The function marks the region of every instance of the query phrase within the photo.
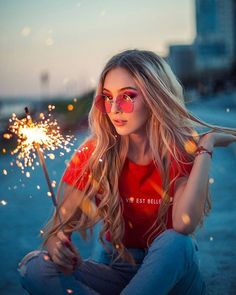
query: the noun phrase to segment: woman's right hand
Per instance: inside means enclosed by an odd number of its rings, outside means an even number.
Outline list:
[[[55,246],[51,254],[51,257],[53,261],[59,268],[64,274],[69,274],[73,272],[82,262],[82,259],[78,251],[69,238],[61,231],[60,230],[57,234],[57,238],[58,240],[55,244]]]

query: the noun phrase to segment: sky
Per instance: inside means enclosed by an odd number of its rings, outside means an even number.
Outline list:
[[[195,37],[195,13],[194,0],[119,0],[39,0],[0,0],[0,97],[39,97],[44,95],[55,96],[74,96],[82,93],[95,86],[99,75],[108,59],[113,55],[125,49],[135,48],[151,50],[163,56],[168,55],[168,44],[191,44]],[[42,85],[40,78],[45,71],[48,76],[48,84]]]

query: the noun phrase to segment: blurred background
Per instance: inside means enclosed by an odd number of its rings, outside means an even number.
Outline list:
[[[123,1],[95,0],[68,1],[62,0],[40,1],[14,0],[6,1],[0,0],[0,214],[1,230],[0,249],[1,253],[0,274],[0,294],[25,294],[19,284],[16,268],[19,261],[26,253],[38,247],[41,242],[40,230],[51,215],[53,209],[42,170],[39,166],[26,177],[14,163],[14,157],[10,154],[16,142],[7,138],[10,116],[14,113],[21,119],[24,115],[24,107],[28,107],[34,120],[41,114],[48,112],[48,105],[54,105],[53,116],[57,120],[63,134],[74,135],[74,147],[63,152],[58,151],[55,158],[46,161],[51,180],[57,185],[69,159],[76,148],[88,134],[87,115],[92,103],[93,95],[99,74],[108,59],[121,50],[133,48],[152,50],[166,59],[184,87],[187,107],[198,117],[210,123],[236,128],[236,0],[148,0],[144,1],[134,0]],[[210,174],[210,187],[212,194],[212,210],[203,227],[196,234],[199,245],[200,266],[207,284],[207,294],[236,294],[236,234],[233,227],[236,217],[236,148],[233,144],[226,148],[217,148],[214,153]],[[84,258],[96,256],[100,247],[95,238],[85,243],[79,236],[75,240]]]

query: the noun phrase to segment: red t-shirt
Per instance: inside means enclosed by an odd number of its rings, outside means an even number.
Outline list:
[[[145,235],[156,219],[159,208],[162,200],[161,195],[162,190],[161,185],[162,183],[159,170],[155,166],[153,161],[147,165],[139,165],[126,158],[126,159],[119,181],[119,189],[120,195],[123,201],[124,207],[123,215],[125,223],[125,234],[123,240],[124,246],[132,248],[147,248],[147,239],[150,232]],[[83,146],[88,148],[81,148],[73,157],[64,175],[62,180],[68,184],[75,185],[78,189],[82,190],[88,180],[86,172],[83,178],[83,181],[77,184],[74,184],[74,180],[79,174],[84,163],[90,156],[95,146],[94,142],[90,141]],[[179,177],[184,176],[184,171],[189,174],[193,165],[182,164],[181,167],[182,173],[180,173]],[[170,205],[168,213],[167,228],[172,228],[172,205]],[[170,180],[177,174],[175,161],[172,161],[170,171]],[[172,185],[170,189],[170,201],[173,202],[174,190],[174,186]],[[110,241],[109,231],[106,235],[106,239]]]
[[[88,180],[89,174],[89,170],[84,173],[82,178],[80,180],[79,177],[81,174],[82,170],[86,162],[90,157],[92,153],[95,148],[95,142],[91,140],[80,146],[80,147],[74,154],[67,167],[62,178],[62,181],[74,186],[80,190],[83,190]]]

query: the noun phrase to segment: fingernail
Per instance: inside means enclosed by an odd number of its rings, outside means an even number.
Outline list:
[[[70,243],[67,241],[63,242],[65,243],[65,246],[70,247]]]

